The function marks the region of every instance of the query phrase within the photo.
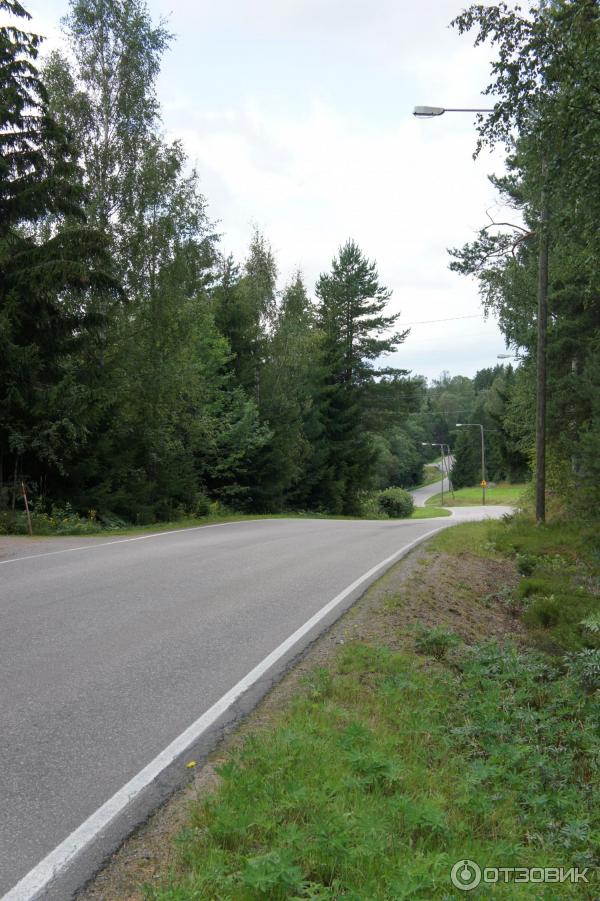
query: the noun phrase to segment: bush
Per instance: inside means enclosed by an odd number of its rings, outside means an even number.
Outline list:
[[[380,492],[378,498],[378,507],[381,512],[386,514],[391,518],[403,518],[408,517],[412,514],[414,507],[413,497],[406,491],[400,488],[389,488]]]
[[[528,624],[533,626],[538,625],[544,628],[550,628],[557,625],[561,620],[561,604],[553,594],[546,596],[536,596],[535,599],[528,608],[525,615],[525,620]]]
[[[111,530],[125,528],[130,524],[125,520],[111,511],[107,511],[101,514],[98,514],[97,518],[104,529]]]
[[[551,584],[549,581],[541,578],[532,578],[526,577],[521,580],[518,588],[520,597],[527,598],[537,595],[546,595]]]
[[[524,576],[530,576],[533,572],[537,563],[536,557],[528,554],[517,554],[516,561],[517,571]]]
[[[451,647],[459,643],[460,640],[457,635],[440,627],[423,630],[415,640],[415,648],[420,653],[432,656],[438,660],[443,660]]]
[[[64,507],[54,505],[50,513],[45,512],[35,506],[31,512],[32,533],[37,536],[52,535],[77,535],[96,534],[102,530],[95,511],[89,511],[89,518],[81,517],[68,502]],[[0,516],[0,534],[28,535],[28,523],[25,511],[1,511]]]
[[[195,497],[192,507],[191,512],[194,517],[204,517],[209,515],[211,511],[211,504],[210,500],[204,492],[198,492]]]
[[[586,649],[578,653],[570,655],[567,657],[568,663],[569,675],[587,691],[594,691],[600,688],[600,649]]]

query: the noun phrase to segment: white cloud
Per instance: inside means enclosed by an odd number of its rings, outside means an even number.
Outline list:
[[[166,56],[159,87],[168,135],[182,139],[192,162],[197,165],[212,216],[220,221],[224,249],[244,255],[253,222],[260,226],[274,246],[284,280],[300,265],[310,287],[344,240],[351,235],[378,264],[382,282],[394,290],[393,306],[406,322],[481,312],[475,284],[448,271],[447,246],[458,246],[470,239],[495,199],[486,174],[499,168],[500,158],[472,160],[475,138],[472,115],[456,113],[429,121],[414,120],[411,106],[421,103],[455,106],[488,105],[481,93],[488,79],[488,53],[447,27],[459,10],[453,0],[427,0],[411,5],[391,0],[235,0],[220,4],[193,0],[150,0],[154,18],[170,14],[168,25],[178,36],[174,50]],[[482,365],[491,365],[505,345],[495,325],[477,319],[437,326],[415,328],[398,358],[415,370],[433,376],[443,369],[470,373]],[[45,0],[43,15],[48,28],[66,11],[66,0]]]

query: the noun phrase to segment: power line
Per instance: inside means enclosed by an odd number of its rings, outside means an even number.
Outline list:
[[[483,314],[471,314],[471,315],[451,317],[444,318],[419,321],[415,321],[406,323],[398,323],[402,326],[411,326],[415,325],[435,323],[452,321],[476,318],[484,318]]]

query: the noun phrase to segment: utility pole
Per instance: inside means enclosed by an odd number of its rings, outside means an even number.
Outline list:
[[[481,425],[481,448],[482,470],[482,478],[481,482],[482,492],[482,503],[484,506],[486,502],[485,498],[486,482],[485,453],[484,430],[483,424]]]
[[[436,446],[440,448],[441,456],[441,471],[442,475],[441,488],[441,506],[445,505],[444,504],[444,463],[445,453],[444,451],[445,445],[441,443],[427,442],[421,442],[422,446]],[[448,474],[448,482],[450,486],[450,484]]]
[[[545,522],[546,445],[546,345],[547,335],[548,301],[549,235],[548,233],[549,210],[546,187],[546,164],[545,159],[542,164],[542,179],[537,291],[537,321],[536,428],[536,520],[538,525]]]
[[[542,185],[540,195],[540,212],[537,299],[537,350],[535,446],[536,450],[536,483],[535,487],[536,505],[536,521],[539,525],[545,522],[546,452],[546,387],[547,383],[546,360],[546,352],[548,305],[549,213],[547,191],[547,157],[542,153],[541,167]],[[490,109],[464,109],[421,106],[416,106],[412,113],[419,118],[433,118],[448,112],[494,112]],[[485,486],[482,485],[484,496],[485,504]],[[486,479],[482,474],[482,484]]]
[[[481,432],[481,477],[482,499],[482,505],[486,505],[486,497],[485,492],[487,483],[486,478],[485,455],[485,447],[484,432],[485,430],[483,424],[477,423],[456,423],[456,427],[461,427],[476,426],[480,428]]]

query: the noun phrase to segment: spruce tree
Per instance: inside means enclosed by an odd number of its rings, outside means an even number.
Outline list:
[[[71,360],[96,323],[90,312],[90,300],[95,293],[116,290],[115,282],[107,273],[105,243],[98,233],[86,227],[82,204],[83,193],[76,151],[64,130],[48,112],[48,97],[35,65],[41,38],[8,24],[0,30],[0,483],[11,475],[13,502],[17,480],[21,474],[38,482],[63,469],[74,450],[85,438],[77,417],[82,390]],[[22,21],[31,18],[17,0],[0,0],[0,10]]]
[[[392,293],[380,284],[375,263],[367,259],[354,241],[348,240],[333,260],[331,273],[321,275],[315,290],[319,299],[318,320],[322,335],[322,357],[323,383],[320,401],[322,412],[327,455],[321,480],[315,491],[315,501],[336,513],[357,513],[361,491],[370,486],[373,457],[369,434],[365,428],[368,388],[385,374],[376,368],[376,363],[384,354],[394,351],[407,333],[390,333],[400,314],[390,315],[384,311]]]

